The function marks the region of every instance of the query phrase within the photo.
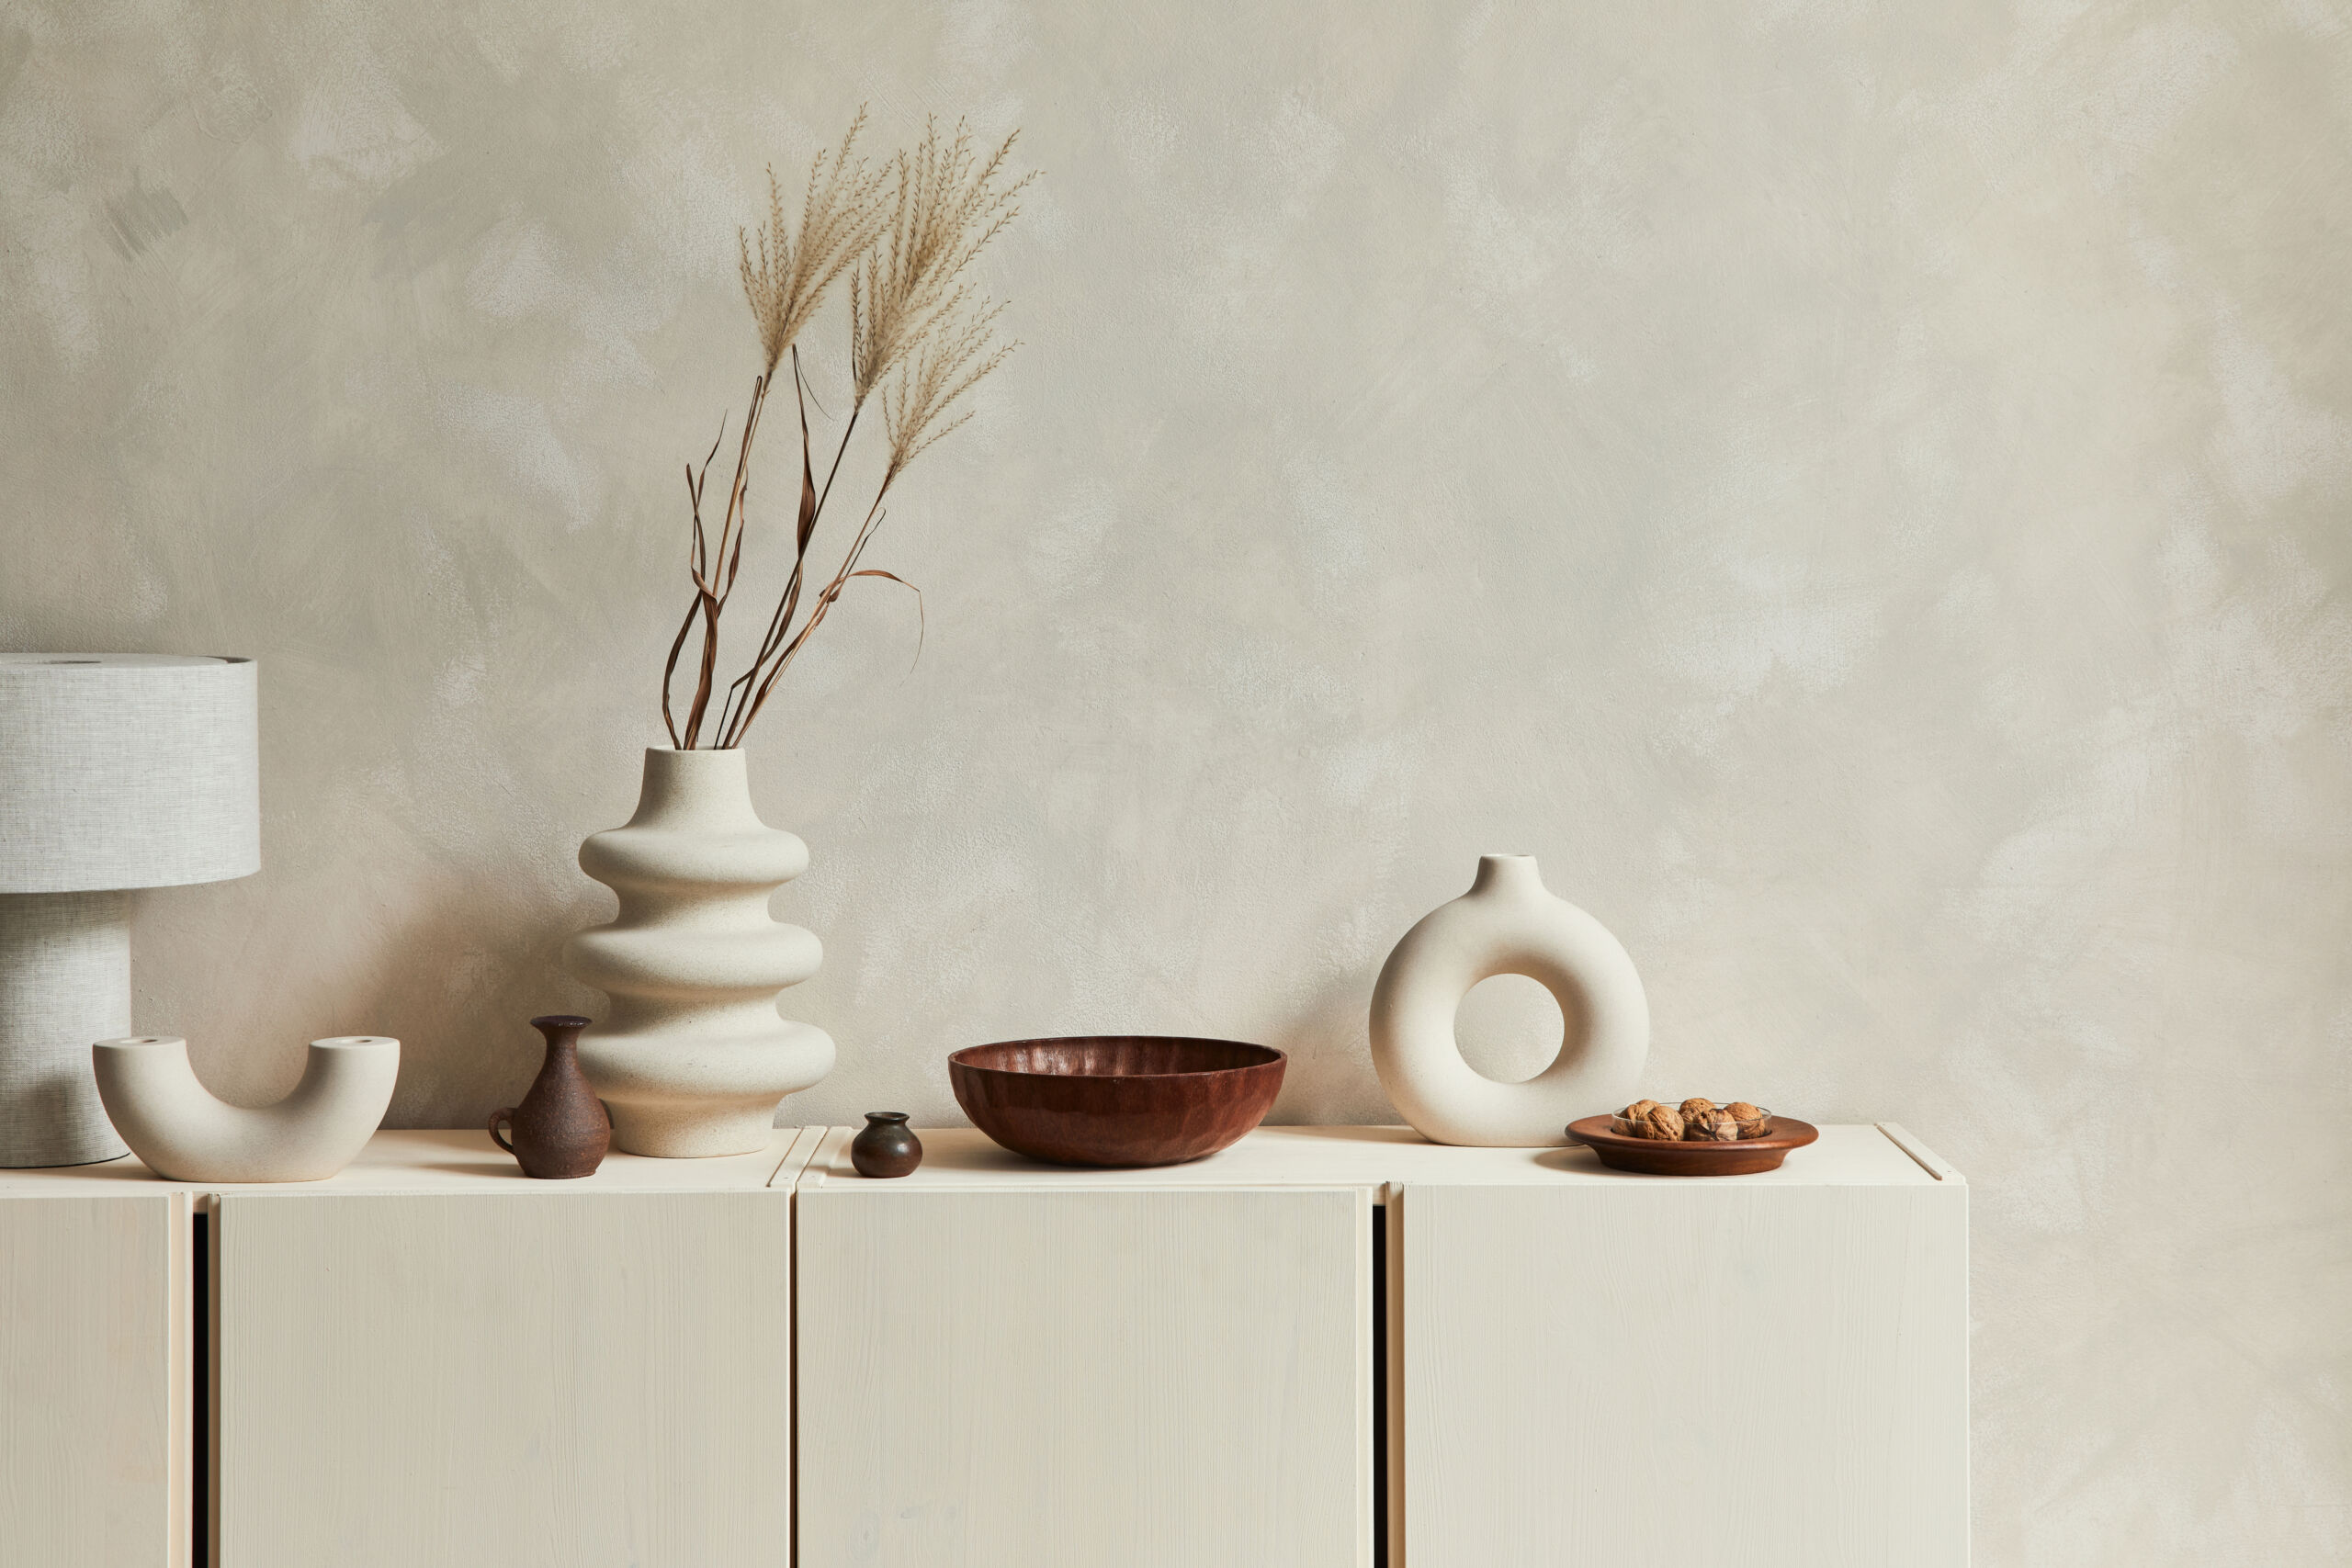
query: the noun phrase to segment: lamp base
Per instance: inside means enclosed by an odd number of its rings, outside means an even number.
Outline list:
[[[128,1035],[131,1029],[129,897],[119,890],[62,893],[0,894],[0,1169],[70,1166],[116,1159],[130,1152],[115,1133],[98,1095],[91,1058],[95,1042]]]

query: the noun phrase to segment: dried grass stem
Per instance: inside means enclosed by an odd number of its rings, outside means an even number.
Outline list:
[[[934,120],[917,145],[874,170],[854,150],[866,119],[862,109],[838,146],[813,160],[796,228],[771,168],[767,221],[739,237],[740,271],[763,351],[714,544],[704,513],[707,481],[726,425],[699,467],[686,465],[691,525],[689,572],[695,592],[667,656],[661,708],[673,747],[699,744],[716,684],[720,622],[741,566],[752,448],[776,375],[789,354],[803,457],[792,567],[749,664],[721,693],[711,745],[738,746],[788,667],[854,580],[876,577],[914,590],[893,573],[861,563],[887,513],[883,502],[910,463],[970,417],[962,400],[1014,350],[995,332],[1003,306],[980,299],[966,274],[982,252],[1020,213],[1017,198],[1035,175],[1011,179],[1006,169],[1018,132],[979,158],[964,124],[944,140]],[[797,341],[834,283],[849,278],[851,402],[821,489],[815,485],[808,393]],[[881,479],[840,564],[803,611],[810,546],[867,400],[878,394],[887,448]],[[695,692],[682,729],[673,716],[674,675],[698,622],[702,629]]]

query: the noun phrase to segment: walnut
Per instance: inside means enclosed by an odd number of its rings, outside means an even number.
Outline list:
[[[1643,1120],[1648,1111],[1659,1103],[1651,1100],[1642,1099],[1611,1114],[1609,1129],[1612,1134],[1637,1138],[1647,1136],[1643,1130]]]
[[[1639,1124],[1641,1136],[1658,1141],[1679,1141],[1683,1137],[1684,1125],[1681,1114],[1671,1107],[1657,1104],[1646,1113]]]
[[[1738,1124],[1740,1136],[1744,1138],[1755,1138],[1763,1136],[1770,1131],[1770,1114],[1759,1107],[1746,1101],[1736,1101],[1723,1108],[1734,1116]]]
[[[1687,1141],[1708,1142],[1737,1142],[1741,1135],[1738,1121],[1726,1111],[1715,1110],[1687,1122],[1684,1136]]]
[[[1702,1118],[1716,1109],[1713,1101],[1702,1097],[1693,1097],[1681,1102],[1679,1109],[1680,1114],[1687,1123],[1695,1118]]]
[[[1744,1100],[1731,1102],[1722,1108],[1740,1121],[1745,1122],[1761,1119],[1767,1114],[1758,1107]]]

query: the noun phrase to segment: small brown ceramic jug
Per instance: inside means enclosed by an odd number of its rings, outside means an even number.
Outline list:
[[[890,1179],[908,1176],[921,1165],[923,1151],[920,1141],[908,1125],[907,1112],[866,1112],[867,1125],[855,1135],[851,1146],[852,1164],[860,1175],[869,1178]]]
[[[577,1048],[579,1032],[593,1021],[580,1016],[554,1015],[532,1019],[531,1023],[546,1039],[544,1065],[519,1105],[493,1112],[489,1121],[489,1134],[501,1147],[514,1155],[526,1176],[539,1179],[579,1179],[594,1173],[607,1151],[612,1132],[608,1111],[592,1091],[580,1068]],[[512,1143],[499,1132],[501,1122],[511,1123]]]

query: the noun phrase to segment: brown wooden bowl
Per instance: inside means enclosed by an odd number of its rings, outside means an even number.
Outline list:
[[[948,1058],[952,1089],[974,1125],[1008,1150],[1052,1163],[1102,1168],[1144,1168],[1193,1161],[1225,1148],[1260,1123],[1272,1106],[1283,1082],[1287,1057],[1272,1047],[1221,1040],[1153,1036],[1033,1039],[980,1045],[954,1052]]]
[[[1648,1140],[1610,1132],[1611,1115],[1580,1118],[1566,1128],[1569,1140],[1591,1147],[1603,1166],[1615,1169],[1655,1175],[1703,1177],[1753,1174],[1778,1168],[1788,1152],[1816,1141],[1818,1129],[1805,1122],[1775,1115],[1763,1136],[1732,1143]]]

